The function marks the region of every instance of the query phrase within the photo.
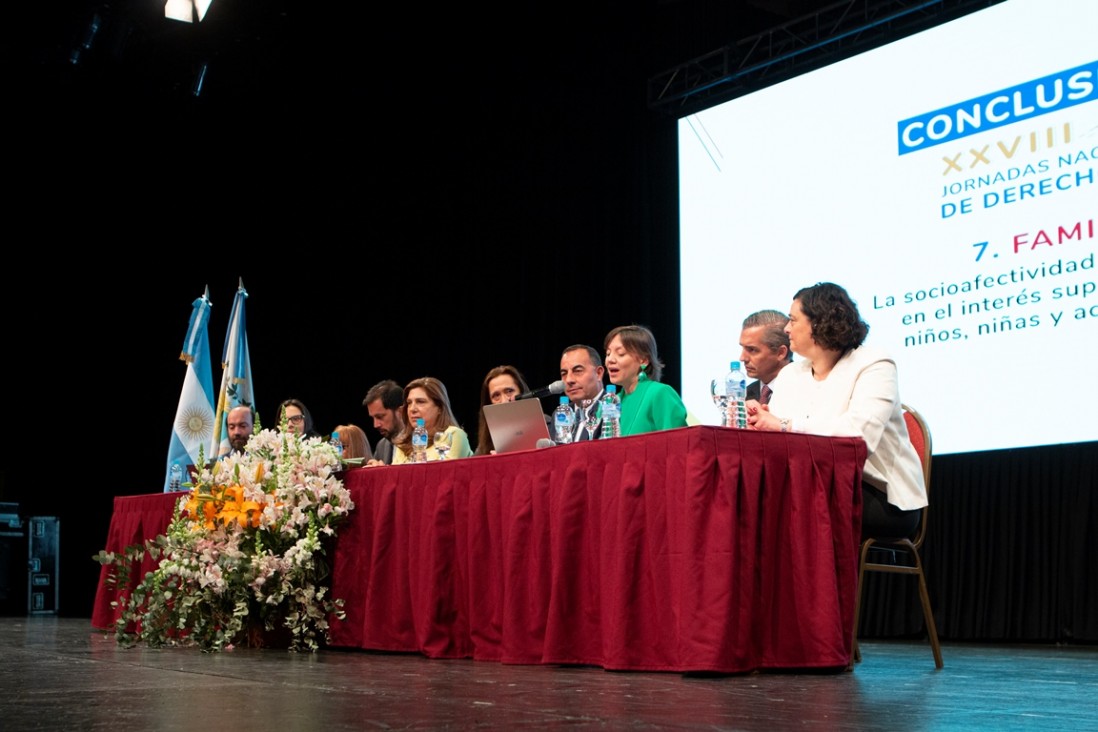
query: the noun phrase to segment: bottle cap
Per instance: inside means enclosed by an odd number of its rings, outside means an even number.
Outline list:
[[[338,431],[333,431],[331,434],[331,439],[336,441],[340,441],[340,436]]]
[[[425,423],[423,418],[417,418],[416,423],[418,427],[423,427]]]
[[[561,396],[560,399],[560,405],[564,406],[568,405],[570,401],[569,397],[565,396]]]
[[[616,385],[614,384],[609,384],[606,388],[608,393],[612,394],[616,393]]]
[[[736,360],[730,362],[730,370],[732,371],[739,370],[740,366],[740,361]]]

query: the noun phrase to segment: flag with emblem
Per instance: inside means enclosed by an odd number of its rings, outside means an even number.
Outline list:
[[[240,278],[237,292],[235,296],[223,351],[222,364],[223,371],[217,404],[217,413],[215,421],[215,444],[219,445],[218,456],[228,455],[232,449],[228,434],[227,420],[228,412],[239,406],[247,406],[255,408],[253,385],[246,329],[245,312],[245,301],[248,295]]]
[[[164,491],[170,490],[172,466],[177,464],[184,470],[183,483],[189,479],[185,473],[188,465],[200,465],[199,454],[200,446],[207,458],[212,457],[214,418],[212,377],[207,330],[211,305],[207,288],[204,295],[194,301],[190,322],[180,357],[186,364],[186,374],[172,430],[165,475]]]

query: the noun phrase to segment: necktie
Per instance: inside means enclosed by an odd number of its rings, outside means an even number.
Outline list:
[[[591,408],[598,408],[596,407],[590,407],[587,409],[581,409],[577,410],[577,420],[578,424],[577,437],[577,441],[584,441],[592,439],[592,436],[589,431],[587,418]]]
[[[760,404],[768,404],[771,398],[772,394],[771,388],[767,384],[762,384],[760,392]]]

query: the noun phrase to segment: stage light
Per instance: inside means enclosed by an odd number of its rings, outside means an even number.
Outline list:
[[[165,18],[177,20],[190,23],[196,14],[199,22],[203,20],[210,5],[213,0],[167,0],[165,7]]]

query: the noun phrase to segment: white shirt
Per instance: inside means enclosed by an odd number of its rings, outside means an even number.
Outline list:
[[[595,435],[591,434],[587,427],[586,417],[593,413],[597,413],[600,407],[600,403],[605,393],[605,388],[601,388],[589,407],[585,411],[580,402],[575,402],[574,405],[576,422],[573,428],[573,442],[577,442],[581,440],[582,436],[587,433],[588,439],[595,439]]]
[[[885,492],[890,503],[904,510],[918,509],[928,504],[921,462],[911,443],[902,413],[895,362],[882,351],[863,346],[850,351],[839,360],[825,379],[815,380],[808,360],[799,360],[782,369],[774,380],[769,410],[777,417],[790,419],[792,431],[831,436],[860,436],[867,442],[868,454],[863,476],[865,481]]]

